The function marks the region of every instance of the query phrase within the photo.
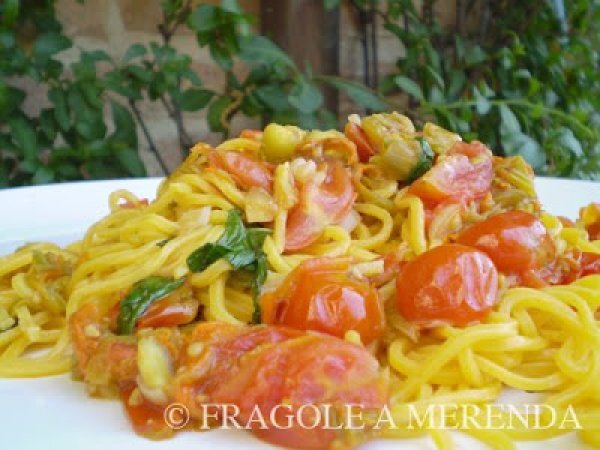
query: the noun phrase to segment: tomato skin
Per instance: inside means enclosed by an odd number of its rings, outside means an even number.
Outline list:
[[[236,405],[240,412],[236,419],[240,425],[257,426],[256,422],[248,423],[254,409],[258,407],[269,428],[264,430],[253,428],[253,432],[259,437],[271,443],[298,448],[326,449],[337,435],[334,431],[319,427],[308,431],[292,421],[289,429],[277,429],[276,424],[288,425],[286,419],[276,412],[276,423],[270,421],[271,410],[281,404],[291,405],[294,411],[303,404],[323,404],[342,405],[346,403],[362,404],[366,408],[381,408],[387,399],[387,380],[379,374],[377,360],[364,348],[333,337],[276,326],[248,327],[216,322],[201,322],[186,336],[171,390],[172,400],[183,403],[188,409],[192,419],[203,419],[206,404]],[[191,345],[201,344],[201,352],[190,352]]]
[[[273,167],[268,163],[256,160],[242,153],[235,151],[227,151],[213,150],[208,155],[209,167],[221,169],[229,173],[232,177],[243,189],[248,190],[253,187],[260,187],[264,189],[268,192],[272,192],[273,182]]]
[[[120,389],[120,395],[125,411],[134,430],[138,434],[153,439],[163,439],[171,437],[174,433],[174,429],[168,426],[164,418],[164,408],[150,402],[140,395],[139,403],[135,403],[129,400],[135,388],[135,384],[130,384]]]
[[[239,418],[242,424],[247,423],[256,406],[266,419],[268,428],[263,430],[257,422],[251,423],[255,435],[271,443],[287,447],[309,449],[327,449],[338,434],[333,430],[325,428],[322,419],[314,429],[304,429],[296,419],[300,406],[326,404],[341,407],[347,404],[360,404],[365,408],[380,409],[387,401],[387,383],[379,373],[377,360],[363,348],[329,336],[305,334],[297,338],[287,340],[276,345],[265,346],[251,353],[237,373],[215,391],[212,397],[213,402],[221,404],[236,404],[240,410]],[[317,418],[309,407],[301,416],[304,422],[310,424]],[[270,414],[279,405],[289,405],[288,409],[276,409],[274,415],[276,421],[270,422]],[[286,415],[291,416],[290,429],[280,429],[276,426],[287,426]]]
[[[371,156],[373,156],[376,152],[373,146],[369,142],[367,137],[365,133],[360,126],[352,122],[348,122],[344,129],[344,133],[348,139],[352,141],[356,145],[358,154],[359,160],[364,163],[368,162]]]
[[[326,168],[326,178],[320,185],[310,180],[300,187],[299,202],[289,212],[286,227],[286,233],[285,250],[293,251],[302,249],[316,241],[326,226],[340,222],[350,211],[354,203],[356,196],[352,183],[351,177],[345,166],[339,160],[329,160],[321,163]]]
[[[439,157],[433,167],[420,178],[413,182],[409,189],[409,193],[418,196],[426,205],[433,206],[445,201],[466,202],[483,198],[490,190],[493,177],[493,167],[491,153],[484,144],[476,141],[471,143],[458,142],[452,146],[450,150]]]
[[[397,293],[397,305],[400,313],[408,320],[425,327],[434,326],[444,323],[457,326],[464,326],[476,321],[482,320],[497,301],[498,283],[498,273],[491,259],[483,253],[473,248],[456,244],[444,244],[423,253],[403,267],[396,279]]]
[[[471,226],[459,234],[457,238],[457,243],[477,248],[487,254],[492,260],[500,271],[511,274],[518,274],[530,270],[538,269],[553,260],[555,256],[555,247],[551,237],[542,222],[535,216],[526,212],[516,210],[505,212],[492,216],[485,220]]]
[[[170,296],[152,304],[137,321],[136,328],[172,327],[186,324],[191,322],[197,317],[199,306],[199,301],[192,298],[185,299],[173,298]]]
[[[384,313],[376,290],[367,282],[362,282],[351,279],[347,273],[349,266],[347,259],[318,258],[303,262],[291,272],[276,290],[265,294],[261,297],[262,323],[281,325],[302,330],[312,330],[343,338],[347,331],[354,330],[360,334],[363,343],[368,344],[382,335],[384,326]]]
[[[580,258],[581,272],[579,277],[595,274],[600,274],[600,254],[597,254],[589,252],[582,252],[581,259]]]

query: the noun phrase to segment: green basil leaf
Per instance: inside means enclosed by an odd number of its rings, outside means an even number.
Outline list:
[[[254,309],[252,317],[252,323],[257,324],[261,323],[261,308],[259,300],[260,293],[267,276],[267,262],[266,255],[261,251],[258,255],[256,263],[255,272],[255,276],[252,282],[252,287],[253,301]]]
[[[252,264],[256,261],[256,254],[254,250],[245,246],[241,246],[236,248],[229,252],[226,256],[227,259],[235,270],[239,270]]]
[[[150,276],[134,284],[131,290],[121,302],[119,315],[117,321],[118,334],[131,334],[139,317],[144,313],[153,302],[164,298],[184,283],[185,278],[176,279],[158,276]]]
[[[420,177],[428,171],[433,165],[434,153],[429,144],[424,138],[418,138],[421,148],[421,159],[411,171],[407,179],[408,183],[411,183]]]
[[[207,243],[190,254],[187,259],[187,264],[191,272],[201,272],[218,260],[225,256],[230,252],[229,248],[213,243]]]

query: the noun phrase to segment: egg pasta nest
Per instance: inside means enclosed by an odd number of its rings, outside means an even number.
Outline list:
[[[460,414],[448,424],[497,448],[514,448],[514,441],[546,439],[576,429],[580,439],[600,448],[600,278],[597,259],[600,249],[597,233],[600,206],[588,205],[575,222],[543,212],[535,193],[532,170],[521,157],[495,158],[481,143],[464,144],[459,136],[428,122],[419,132],[407,117],[394,113],[350,118],[344,131],[307,131],[271,123],[264,131],[248,131],[215,147],[200,143],[193,147],[184,163],[160,185],[155,200],[150,202],[122,189],[109,197],[110,213],[88,229],[83,239],[64,248],[48,243],[29,244],[0,259],[0,377],[46,376],[73,370],[75,377],[86,381],[91,393],[102,396],[114,395],[114,380],[78,355],[73,363],[71,345],[78,345],[73,317],[86,306],[93,305],[100,320],[82,325],[84,340],[126,335],[124,342],[138,347],[136,374],[155,371],[151,389],[141,389],[141,395],[158,403],[168,395],[169,374],[153,362],[143,368],[144,329],[167,324],[164,311],[176,304],[180,311],[169,328],[188,328],[187,322],[221,322],[241,326],[260,322],[291,326],[286,320],[300,289],[293,281],[311,261],[335,261],[332,271],[365,298],[365,311],[380,320],[356,322],[354,327],[306,322],[301,328],[324,332],[363,348],[378,360],[378,370],[387,387],[387,403],[397,427],[336,437],[335,443],[355,444],[372,437],[410,437],[429,434],[440,449],[454,448],[450,432],[427,423],[407,428],[411,412],[437,404],[484,406],[495,402],[507,387],[540,394],[539,401],[560,411],[573,407],[581,427],[529,427],[533,415],[510,429],[460,428]],[[486,277],[473,297],[482,303],[463,311],[457,303],[441,312],[419,300],[412,303],[406,299],[424,285],[405,288],[400,277],[426,255],[447,245],[455,249],[469,240],[465,230],[515,211],[525,214],[544,226],[541,232],[553,255],[536,254],[532,262],[489,259],[468,260]],[[482,409],[472,420],[484,424],[487,419]],[[471,242],[484,253],[487,244],[480,239]],[[168,298],[162,311],[152,306]],[[281,301],[286,297],[288,312],[282,312]],[[441,297],[431,294],[430,303],[439,302]],[[551,419],[542,415],[542,425]]]

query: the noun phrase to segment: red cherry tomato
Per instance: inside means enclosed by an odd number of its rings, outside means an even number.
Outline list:
[[[287,221],[285,249],[292,251],[301,249],[315,242],[327,225],[339,223],[350,211],[356,197],[349,172],[343,164],[336,160],[331,160],[321,163],[326,166],[326,178],[320,185],[313,181],[309,181],[300,187],[299,202],[290,210]]]
[[[368,162],[371,156],[375,155],[375,150],[369,142],[367,137],[365,133],[360,126],[352,122],[348,122],[345,127],[344,132],[345,136],[349,139],[356,145],[359,159],[362,162]]]
[[[368,344],[382,335],[384,324],[384,313],[376,290],[367,281],[361,282],[348,277],[349,260],[344,259],[318,258],[305,261],[292,271],[277,289],[262,296],[261,301],[263,323],[282,325],[298,329],[318,331],[342,338],[347,331],[354,330],[360,334],[363,343]]]
[[[328,405],[361,404],[366,408],[382,408],[387,399],[387,383],[380,374],[377,360],[365,349],[336,338],[276,326],[246,327],[214,322],[198,324],[186,340],[177,372],[173,381],[173,401],[184,403],[193,418],[202,419],[202,404],[235,405],[239,410],[236,420],[242,425],[252,425],[255,434],[268,442],[294,448],[327,449],[337,435],[335,431],[318,426],[310,431],[303,428],[294,417],[301,405]],[[247,423],[257,407],[266,421],[267,429],[257,429],[258,423]],[[199,345],[200,351],[190,351],[192,345]],[[313,417],[301,415],[310,424]],[[287,405],[288,409],[280,407],[273,412],[278,405]]]
[[[215,168],[221,169],[229,173],[232,177],[243,189],[247,190],[253,187],[260,187],[269,192],[272,192],[273,176],[273,166],[263,161],[257,161],[242,153],[235,151],[224,151],[216,150],[210,152],[208,155],[209,166]]]
[[[199,301],[191,297],[182,299],[177,296],[172,295],[155,302],[145,311],[143,315],[139,317],[136,324],[137,328],[160,327],[172,327],[186,324],[191,322],[197,317],[199,306]]]
[[[555,246],[543,223],[535,216],[529,213],[515,210],[494,215],[483,221],[475,224],[460,233],[457,239],[457,243],[474,247],[486,253],[492,260],[501,272],[513,274],[519,274],[525,271],[538,269],[553,260],[555,256]]]
[[[492,157],[491,152],[481,143],[476,141],[470,144],[461,142],[456,143],[448,152],[438,158],[434,166],[410,186],[409,193],[420,197],[427,205],[434,206],[444,201],[466,202],[483,198],[490,189],[493,176]]]
[[[350,404],[360,404],[363,408],[379,410],[387,401],[387,384],[379,372],[377,360],[365,349],[336,338],[323,335],[305,335],[273,345],[264,345],[245,355],[246,360],[235,375],[220,385],[210,398],[217,404],[236,404],[240,410],[240,423],[246,424],[257,407],[267,419],[267,429],[262,429],[259,423],[251,423],[253,432],[259,437],[273,444],[294,448],[311,449],[328,449],[337,436],[336,430],[326,428],[312,408],[301,410],[302,405],[331,405],[338,408]],[[312,429],[308,429],[301,424],[318,424]],[[274,409],[279,405],[286,405],[286,408]],[[289,429],[280,429],[290,423]]]
[[[446,244],[432,249],[418,256],[403,267],[397,277],[397,305],[400,312],[406,319],[422,326],[435,326],[443,323],[459,326],[482,320],[497,301],[498,283],[498,273],[492,261],[483,253],[473,248],[456,244]]]

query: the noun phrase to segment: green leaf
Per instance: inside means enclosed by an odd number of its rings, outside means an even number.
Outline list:
[[[54,107],[54,116],[59,126],[64,133],[69,130],[71,125],[65,93],[61,89],[57,88],[52,88],[48,93],[48,98]]]
[[[25,92],[20,89],[15,88],[5,83],[4,80],[0,79],[0,117],[7,117],[11,115],[17,108],[19,108],[25,98]]]
[[[31,182],[36,185],[46,184],[50,183],[55,180],[54,171],[47,167],[41,166],[36,170]]]
[[[218,260],[224,257],[231,258],[236,256],[231,253],[238,253],[248,249],[243,246],[246,239],[246,230],[242,221],[239,211],[234,209],[229,212],[223,235],[219,239],[216,243],[208,243],[197,249],[188,256],[187,261],[187,265],[192,272],[202,272],[209,266]],[[242,265],[246,265],[252,263],[252,257],[251,260]],[[236,264],[239,267],[233,266],[237,268],[242,267]]]
[[[138,320],[153,302],[161,299],[165,297],[181,286],[184,282],[185,278],[176,279],[158,276],[150,276],[134,284],[131,290],[121,302],[119,314],[117,320],[117,331],[120,335],[132,333]]]
[[[65,36],[60,34],[51,32],[52,33],[46,33],[38,36],[34,44],[32,52],[33,56],[43,61],[48,59],[57,53],[70,47],[71,47],[71,40]]]
[[[122,58],[123,63],[127,63],[136,58],[143,56],[147,54],[147,50],[145,46],[139,43],[135,43],[128,48]]]
[[[131,65],[126,68],[127,72],[140,81],[144,83],[151,83],[153,76],[151,71],[140,66],[135,65]]]
[[[282,51],[279,47],[266,37],[253,35],[240,38],[240,58],[251,66],[262,65],[283,64],[290,67],[295,67],[295,65],[285,52]]]
[[[217,64],[221,68],[226,71],[230,71],[233,67],[233,63],[230,52],[224,47],[218,43],[212,42],[209,46],[209,50],[212,58]]]
[[[324,0],[324,5],[327,10],[330,10],[335,8],[339,6],[340,0]]]
[[[238,14],[242,13],[242,11],[237,1],[238,0],[222,0],[221,3],[221,8],[226,11],[233,13]]]
[[[41,111],[39,118],[39,126],[41,131],[48,141],[51,145],[55,139],[57,134],[56,125],[52,109],[45,109]]]
[[[529,136],[521,132],[516,132],[509,134],[502,134],[501,138],[503,147],[505,154],[510,156],[517,155],[521,155],[534,169],[538,170],[544,167],[546,163],[546,156],[539,143]]]
[[[253,297],[253,304],[254,308],[252,318],[252,323],[257,324],[261,323],[261,305],[259,300],[262,287],[267,279],[267,259],[264,253],[261,252],[257,257],[255,272],[255,276],[252,281],[251,285]]]
[[[140,159],[136,148],[123,148],[117,150],[115,154],[118,160],[128,173],[136,177],[142,177],[146,175],[146,171],[144,166]]]
[[[280,86],[273,84],[268,84],[257,88],[254,92],[255,96],[270,109],[274,111],[282,111],[289,108],[289,104],[286,93]]]
[[[376,111],[382,111],[388,108],[384,100],[375,92],[361,84],[338,77],[328,76],[326,77],[320,77],[323,81],[345,93],[347,95],[360,106]]]
[[[130,149],[137,149],[138,143],[136,125],[132,115],[129,110],[114,100],[111,100],[111,109],[115,131],[112,136],[114,140],[125,143]]]
[[[473,95],[476,102],[475,106],[478,114],[483,115],[487,114],[491,107],[491,105],[487,98],[482,95],[477,87],[473,85]]]
[[[243,269],[250,272],[252,276],[251,286],[253,294],[254,306],[253,323],[260,323],[260,307],[258,300],[261,288],[267,277],[267,262],[266,257],[262,249],[266,236],[270,233],[270,229],[258,228],[246,228],[242,220],[240,212],[236,208],[229,211],[223,234],[215,243],[208,243],[197,249],[188,256],[187,263],[191,272],[202,272],[212,264],[222,258],[226,258],[235,270]]]
[[[487,55],[479,45],[475,45],[469,49],[465,56],[465,62],[468,66],[472,66],[481,63],[487,59]]]
[[[78,85],[72,85],[67,94],[67,100],[70,110],[73,111],[73,116],[75,121],[74,125],[77,132],[81,137],[87,140],[94,140],[103,138],[107,131],[103,115],[103,111],[90,108],[87,104]]]
[[[466,75],[461,71],[455,70],[451,72],[450,78],[450,82],[447,90],[448,98],[455,99],[459,97],[464,87],[467,80]]]
[[[414,97],[419,100],[423,100],[424,98],[423,93],[420,87],[416,82],[409,78],[404,76],[399,75],[394,78],[394,81],[399,88],[408,94]]]
[[[23,117],[17,117],[9,121],[11,135],[14,145],[19,149],[26,160],[35,161],[37,157],[37,139],[35,131],[31,123]]]
[[[202,4],[193,11],[188,20],[188,24],[193,31],[201,32],[210,31],[218,27],[220,23],[218,15],[218,11],[216,7],[211,5]]]
[[[581,143],[575,136],[572,130],[563,126],[558,129],[558,135],[556,141],[558,145],[567,149],[574,155],[577,157],[583,157],[584,153],[583,148]]]
[[[501,134],[521,133],[521,127],[517,118],[510,108],[504,104],[500,104],[499,107],[501,121],[500,128]]]
[[[445,84],[444,80],[440,74],[431,66],[426,66],[427,71],[431,76],[434,81],[438,86],[441,90],[445,88]]]
[[[17,18],[19,13],[19,6],[20,0],[4,0],[2,7],[2,23],[5,27],[10,28],[13,24]]]
[[[434,157],[434,153],[431,147],[427,141],[423,138],[417,138],[420,144],[421,150],[421,158],[419,162],[413,168],[408,176],[407,181],[409,183],[411,183],[422,176],[424,174],[433,166]]]
[[[229,125],[228,118],[223,116],[227,107],[232,103],[232,99],[227,96],[222,96],[212,102],[209,107],[207,116],[207,120],[211,131],[220,132],[226,131]]]
[[[184,111],[197,111],[206,107],[214,95],[214,92],[204,89],[190,88],[183,92],[178,100],[181,107]]]
[[[288,100],[291,105],[303,113],[309,114],[317,110],[323,104],[323,96],[317,87],[314,84],[307,82],[302,76],[294,85],[288,97]]]

